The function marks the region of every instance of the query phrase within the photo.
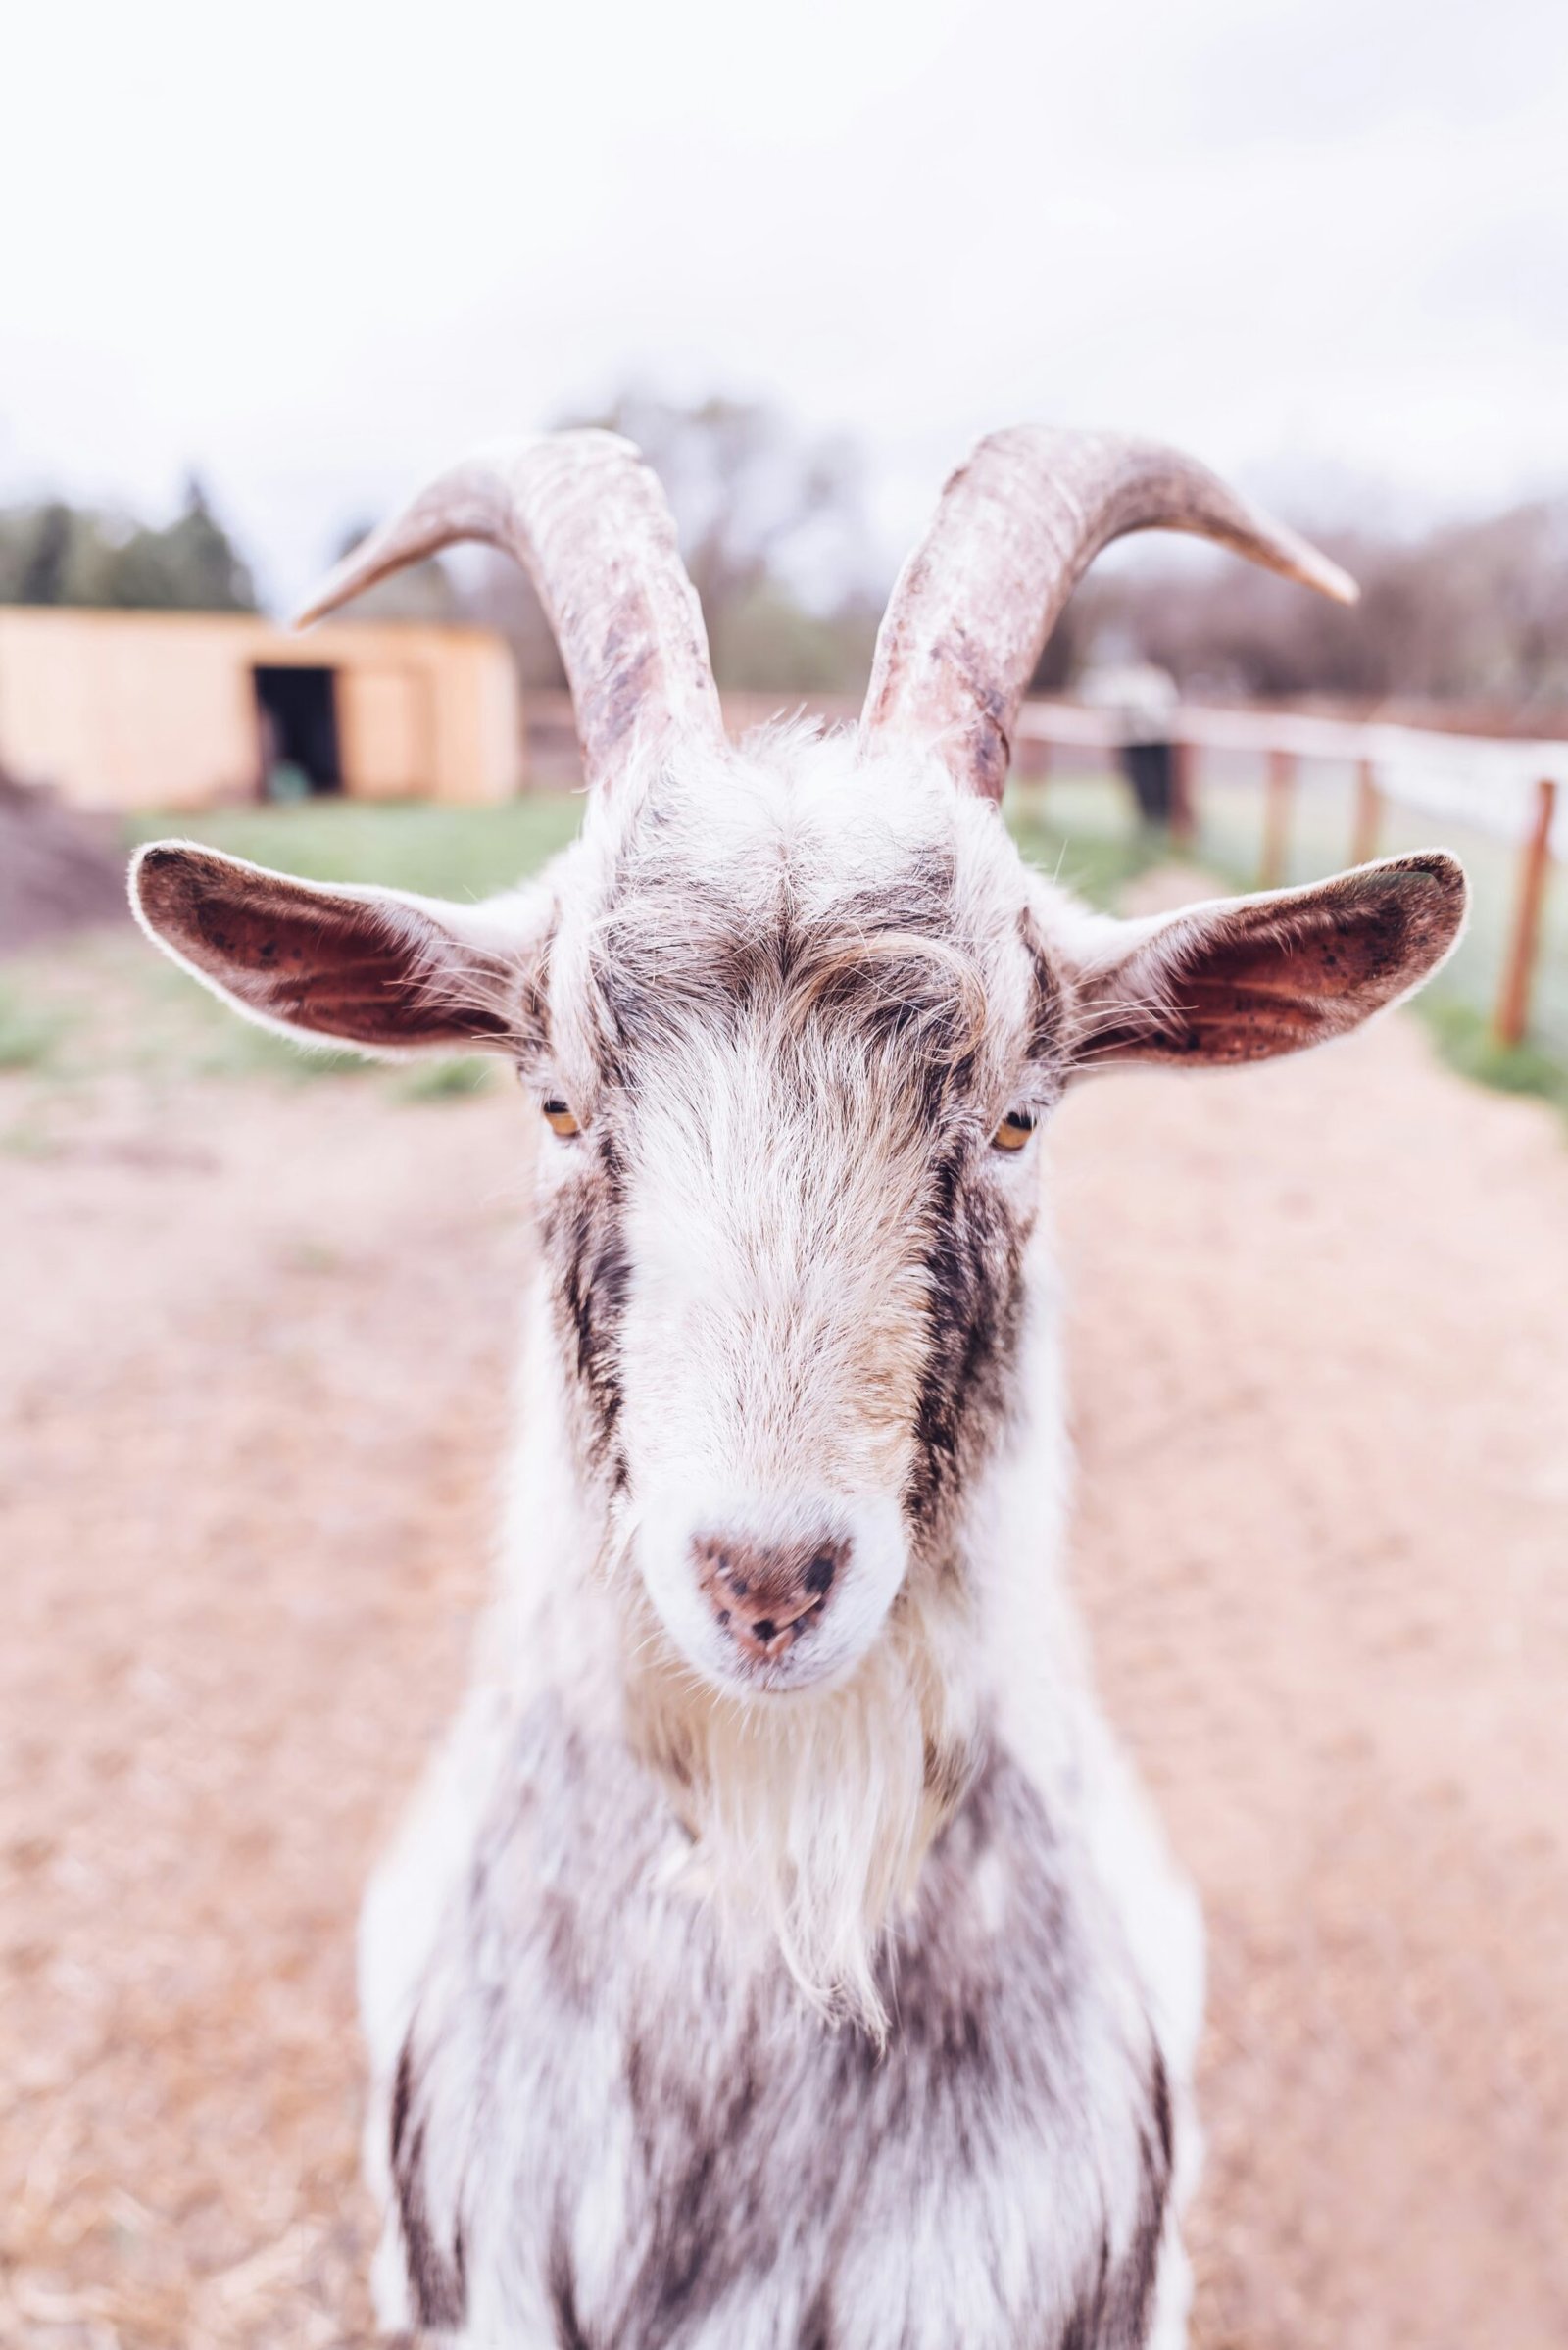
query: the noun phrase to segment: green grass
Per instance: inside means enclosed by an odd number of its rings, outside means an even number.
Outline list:
[[[44,1159],[56,1156],[61,1147],[57,1136],[44,1120],[33,1114],[0,1127],[0,1153],[24,1159]]]
[[[416,1062],[402,1069],[392,1089],[397,1099],[407,1102],[437,1102],[470,1096],[492,1089],[500,1074],[497,1061],[477,1054]]]
[[[1527,1041],[1513,1048],[1497,1043],[1488,1019],[1465,1002],[1440,996],[1421,1007],[1444,1059],[1462,1075],[1498,1091],[1546,1100],[1568,1114],[1568,1066],[1539,1046]]]
[[[127,848],[162,836],[191,838],[254,861],[316,880],[368,882],[466,901],[496,892],[533,871],[576,834],[585,802],[576,794],[541,793],[494,806],[475,807],[323,799],[294,805],[138,815],[126,827]]]
[[[9,982],[0,988],[0,1071],[42,1070],[52,1063],[71,1022],[61,1008],[40,1001],[24,987]]]
[[[1102,908],[1113,906],[1124,886],[1173,856],[1168,834],[1144,829],[1137,823],[1127,791],[1106,777],[1087,773],[1054,777],[1046,785],[1013,785],[1006,801],[1007,822],[1025,858]]]

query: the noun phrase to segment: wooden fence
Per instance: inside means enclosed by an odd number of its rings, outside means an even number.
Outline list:
[[[1196,835],[1206,753],[1244,753],[1261,759],[1265,768],[1259,887],[1277,887],[1285,878],[1294,804],[1303,766],[1313,762],[1347,768],[1354,778],[1348,861],[1361,863],[1377,856],[1384,808],[1393,805],[1468,826],[1516,848],[1515,896],[1493,1016],[1493,1034],[1501,1045],[1517,1046],[1526,1036],[1551,860],[1568,857],[1568,795],[1558,791],[1568,777],[1568,742],[1531,740],[1490,740],[1395,725],[1351,724],[1302,714],[1180,707],[1170,713],[1169,732],[1177,757],[1171,831],[1189,846]],[[1120,738],[1114,714],[1076,704],[1039,699],[1024,704],[1014,734],[1019,770],[1041,774],[1058,751],[1113,758]]]
[[[1303,767],[1337,766],[1353,776],[1352,810],[1347,847],[1348,862],[1363,863],[1376,856],[1386,808],[1399,807],[1471,827],[1517,848],[1515,895],[1493,1017],[1494,1034],[1504,1046],[1520,1043],[1527,1033],[1551,861],[1568,858],[1568,742],[1491,740],[1377,723],[1353,724],[1298,713],[1186,707],[1171,710],[1167,728],[1177,758],[1171,830],[1179,844],[1193,845],[1208,755],[1243,754],[1261,760],[1264,772],[1259,887],[1276,887],[1286,875],[1293,815]],[[1015,772],[1044,777],[1062,756],[1113,763],[1123,735],[1115,713],[1069,701],[1035,698],[1024,703],[1014,732]],[[527,781],[537,787],[575,782],[580,774],[571,701],[565,693],[530,692],[526,698]],[[733,693],[723,696],[726,725],[734,737],[778,712],[780,697]],[[827,722],[854,721],[858,699],[811,696],[803,705]]]

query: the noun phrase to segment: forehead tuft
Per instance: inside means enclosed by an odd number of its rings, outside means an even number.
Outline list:
[[[1016,998],[1036,981],[1036,961],[1023,947],[1020,923],[1028,887],[1023,867],[993,808],[960,796],[937,761],[857,762],[853,741],[788,726],[766,730],[712,772],[675,772],[628,808],[607,807],[597,828],[593,876],[582,906],[586,965],[610,1034],[623,1046],[707,1018],[731,1027],[739,1016],[764,1010],[797,1031],[814,1022],[883,1043],[916,1034],[938,1057],[973,1056],[988,1022],[1019,1013]]]
[[[993,932],[1009,924],[1024,893],[1024,869],[993,808],[959,795],[936,760],[858,760],[854,737],[789,723],[763,728],[722,764],[677,769],[622,808],[602,806],[599,889],[612,917],[625,905],[688,893],[700,903],[725,906],[738,935],[773,927],[852,924],[909,925],[982,947]]]

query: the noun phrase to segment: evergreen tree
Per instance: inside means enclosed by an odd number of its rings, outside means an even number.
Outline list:
[[[138,524],[127,528],[102,514],[56,501],[34,508],[0,513],[0,602],[35,605],[230,612],[256,611],[255,587],[248,566],[213,512],[199,479],[190,477],[179,516],[162,530]]]

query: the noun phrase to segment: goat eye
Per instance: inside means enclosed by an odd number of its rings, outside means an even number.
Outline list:
[[[992,1138],[992,1147],[1008,1153],[1020,1151],[1028,1142],[1035,1128],[1036,1120],[1032,1112],[1016,1110],[1004,1117]]]
[[[542,1113],[554,1133],[564,1138],[569,1138],[580,1133],[579,1122],[565,1102],[559,1098],[551,1097],[542,1103]]]

